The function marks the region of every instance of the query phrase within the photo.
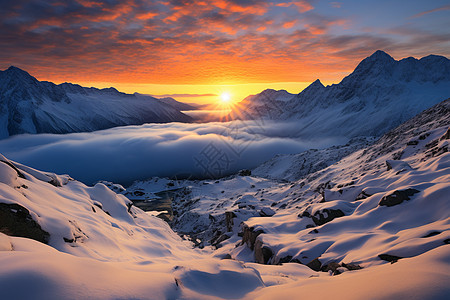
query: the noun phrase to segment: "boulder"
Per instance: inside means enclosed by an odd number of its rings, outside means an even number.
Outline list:
[[[1,232],[7,235],[21,237],[29,238],[47,244],[49,240],[50,236],[48,232],[44,231],[36,221],[32,217],[27,209],[20,205],[16,204],[10,204],[0,203],[0,232]]]
[[[330,262],[330,263],[321,267],[321,271],[328,272],[330,272],[330,270],[333,275],[338,275],[342,273],[339,269],[340,268],[341,268],[340,264],[335,262]]]
[[[274,254],[272,250],[268,246],[263,244],[263,242],[259,239],[257,239],[255,243],[254,250],[255,262],[262,264],[268,264],[268,263],[273,256]]]
[[[339,209],[324,209],[323,211],[319,211],[315,213],[312,217],[313,222],[318,226],[322,225],[331,221],[336,218],[342,217],[346,215]]]
[[[341,266],[351,271],[355,270],[359,270],[363,268],[361,266],[357,264],[353,264],[351,263],[347,264],[343,262],[342,262]]]
[[[227,231],[227,232],[231,232],[233,228],[234,222],[233,223],[233,218],[236,218],[236,214],[235,213],[231,211],[227,211],[226,213],[225,211],[225,220]]]
[[[398,260],[403,258],[404,257],[394,256],[396,255],[385,254],[381,254],[377,256],[382,260],[383,260],[393,263],[397,262]]]
[[[362,200],[363,200],[367,198],[373,196],[367,193],[367,192],[363,190],[356,198],[355,201]]]
[[[271,209],[272,208],[266,207],[264,207],[259,211],[259,215],[262,217],[272,217],[275,213],[276,212]]]
[[[406,200],[406,201],[410,200],[410,197],[417,193],[421,192],[420,191],[415,189],[409,188],[410,189],[402,190],[397,190],[387,195],[383,196],[379,203],[379,206],[385,206],[389,207],[394,206],[400,204],[404,201]]]
[[[245,224],[244,223],[243,230],[243,235],[241,245],[242,245],[246,244],[251,250],[254,250],[256,239],[260,234],[264,233],[264,231],[262,229],[256,230],[252,227],[249,227]]]
[[[320,272],[321,268],[322,265],[318,258],[315,258],[315,259],[306,264],[306,266],[307,266],[313,270],[318,272],[319,270]]]

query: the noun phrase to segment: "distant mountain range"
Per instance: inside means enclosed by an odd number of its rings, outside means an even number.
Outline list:
[[[247,97],[234,108],[230,115],[230,119],[263,119],[293,121],[297,129],[297,137],[305,138],[324,137],[328,136],[337,137],[379,136],[409,119],[417,114],[450,96],[450,60],[441,56],[432,55],[418,59],[410,57],[397,61],[383,51],[377,51],[358,65],[354,71],[339,83],[325,87],[318,79],[296,96],[283,90],[279,91],[268,89],[256,95]],[[39,81],[26,72],[16,67],[11,67],[4,71],[0,71],[0,138],[25,133],[63,133],[92,131],[126,125],[138,125],[146,123],[191,122],[193,118],[181,112],[198,108],[191,105],[179,102],[172,98],[158,99],[148,95],[122,93],[113,88],[102,89],[81,87],[75,84],[65,83],[57,85],[50,82]]]
[[[50,82],[40,81],[21,69],[13,66],[4,71],[0,71],[0,138],[5,138],[13,135],[25,133],[66,133],[92,131],[126,125],[138,125],[146,123],[187,122],[194,121],[191,117],[179,112],[185,110],[196,109],[191,106],[178,102],[171,98],[158,99],[147,95],[122,93],[113,88],[100,89],[83,87],[75,84],[65,83],[57,85]]]
[[[432,55],[418,59],[410,57],[397,61],[383,51],[376,51],[373,55],[363,60],[352,73],[343,79],[340,83],[325,87],[318,79],[296,96],[283,90],[277,91],[268,89],[256,95],[245,98],[234,110],[231,114],[231,119],[256,119],[293,120],[298,128],[298,136],[310,138],[317,136],[344,136],[349,138],[359,136],[379,136],[409,119],[424,110],[436,104],[450,96],[450,60],[445,57]]]

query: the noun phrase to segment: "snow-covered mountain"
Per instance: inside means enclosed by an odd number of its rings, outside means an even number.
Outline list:
[[[255,168],[256,169],[251,170],[252,175],[265,178],[288,181],[293,181],[298,180],[309,174],[325,168],[340,160],[346,156],[360,149],[365,148],[374,142],[374,137],[358,137],[350,140],[347,144],[343,145],[332,146],[324,149],[312,149],[296,154],[279,154]]]
[[[234,118],[255,119],[296,120],[298,125],[298,135],[302,137],[327,136],[343,136],[347,137],[364,136],[380,136],[389,130],[397,126],[424,110],[436,104],[450,96],[450,60],[441,56],[432,55],[418,59],[410,57],[397,61],[383,51],[376,51],[373,55],[363,60],[352,73],[343,79],[340,83],[325,87],[318,79],[296,96],[285,91],[266,90],[257,95],[248,97],[238,104],[230,116]]]
[[[333,161],[339,149],[348,154],[350,145],[315,151],[299,156],[280,156],[258,169],[263,173],[295,177],[304,170],[303,177],[289,182],[249,176],[250,172],[217,180],[191,181],[173,181],[155,178],[146,182],[137,182],[123,193],[151,202],[158,191],[169,188],[174,189],[172,228],[188,237],[200,247],[215,246],[215,256],[242,261],[248,266],[252,262],[267,265],[257,267],[265,283],[271,282],[274,286],[249,294],[249,298],[257,297],[275,299],[280,297],[295,298],[300,288],[304,294],[320,298],[329,298],[337,287],[343,293],[337,298],[358,299],[370,293],[375,299],[406,298],[413,295],[421,299],[445,299],[449,289],[442,283],[450,279],[448,272],[439,273],[450,266],[450,210],[448,198],[450,191],[450,98],[425,111],[382,136],[378,141],[341,159],[335,163],[322,169],[314,164],[318,157],[315,152],[321,151],[324,166],[329,165],[325,155],[330,154]],[[283,273],[294,264],[305,265],[317,272],[314,276],[319,278],[311,281]],[[294,281],[278,281],[281,273]],[[284,158],[292,166],[288,168],[281,165]],[[431,282],[436,283],[439,288],[426,288]],[[301,171],[300,160],[309,168]],[[383,294],[379,294],[379,285],[383,285]],[[276,265],[277,269],[270,269],[268,265]],[[342,277],[333,281],[334,274]],[[404,285],[397,284],[400,276]],[[318,167],[311,172],[307,170]]]
[[[160,101],[169,105],[180,111],[188,111],[200,109],[197,107],[186,103],[180,102],[171,97],[165,97],[163,98],[159,98],[159,102]]]
[[[67,176],[39,171],[0,156],[0,290],[4,298],[31,299],[93,298],[184,299],[244,298],[249,299],[294,299],[300,296],[316,298],[360,299],[369,296],[374,299],[410,298],[423,299],[447,299],[449,294],[450,240],[450,210],[448,198],[450,191],[450,99],[429,109],[386,134],[372,145],[356,152],[323,169],[292,182],[285,182],[250,176],[248,172],[218,180],[176,182],[162,179],[136,183],[128,189],[108,183],[89,187]],[[166,223],[139,209],[129,198],[149,203],[164,196],[159,191],[172,189],[172,227],[205,248],[199,250],[176,235]]]
[[[449,195],[450,191],[450,99],[427,110],[386,134],[373,145],[353,153],[327,168],[313,172],[294,182],[278,182],[251,176],[236,176],[216,181],[182,183],[187,187],[177,196],[174,207],[175,214],[174,228],[181,232],[193,232],[193,238],[207,244],[211,243],[218,248],[217,253],[239,260],[254,261],[265,264],[276,264],[292,262],[308,265],[312,269],[335,275],[364,268],[375,281],[380,281],[384,275],[376,273],[383,261],[396,262],[405,259],[402,267],[386,267],[386,271],[406,275],[409,271],[399,271],[409,263],[428,270],[425,265],[421,265],[422,257],[439,252],[447,258],[438,261],[449,267],[450,219]],[[296,291],[301,285],[306,294],[326,298],[327,292],[315,290],[305,282],[291,283],[291,288],[286,297],[295,297]],[[282,156],[275,160],[272,170],[266,162],[264,169],[267,174],[278,173],[282,159],[286,157],[288,165],[293,162],[292,156]],[[442,292],[422,292],[420,298],[444,297]],[[316,157],[310,154],[302,157],[307,166],[312,166]],[[354,274],[341,280],[350,285]],[[271,298],[276,296],[280,289],[273,288]],[[385,284],[389,291],[396,284]],[[291,168],[302,168],[298,163]],[[417,288],[407,284],[406,288]],[[359,298],[351,292],[352,298]],[[448,271],[444,278],[449,279]]]
[[[163,100],[159,100],[150,96],[136,94],[132,95],[119,92],[113,88],[102,89],[82,87],[78,85],[67,83],[56,85],[50,82],[39,81],[26,72],[16,67],[11,67],[4,71],[0,71],[0,138],[23,133],[65,133],[91,131],[126,125],[137,125],[146,123],[181,122],[191,122],[192,118],[180,112],[178,107],[179,103]]]

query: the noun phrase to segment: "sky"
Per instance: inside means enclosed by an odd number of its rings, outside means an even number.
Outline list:
[[[0,69],[4,70],[12,65],[22,68],[40,80],[77,83],[84,86],[107,87],[113,86],[124,92],[137,92],[155,95],[176,95],[176,99],[188,102],[201,102],[214,101],[222,92],[228,92],[234,100],[240,100],[247,95],[257,93],[267,88],[284,89],[296,94],[317,78],[326,84],[337,83],[352,71],[361,60],[380,48],[397,59],[412,56],[419,58],[431,54],[450,56],[450,4],[448,0],[410,0],[325,1],[309,0],[298,1],[222,0],[203,1],[177,0],[145,1],[93,0],[64,1],[60,0],[1,0],[0,8]]]

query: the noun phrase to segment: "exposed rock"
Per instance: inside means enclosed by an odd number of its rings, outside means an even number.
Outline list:
[[[236,218],[236,214],[235,213],[231,211],[227,211],[226,213],[225,211],[225,219],[226,227],[228,232],[232,231],[234,223],[233,220],[233,218]]]
[[[307,207],[303,212],[298,215],[298,217],[303,218],[303,217],[307,217],[311,218],[311,216],[309,212],[308,211],[309,207]]]
[[[330,263],[321,267],[321,271],[326,272],[327,272],[331,271],[333,275],[337,275],[341,274],[341,271],[337,270],[341,267],[339,263],[334,262],[330,262]]]
[[[322,263],[320,262],[318,258],[316,258],[314,259],[305,265],[307,266],[313,270],[318,272],[319,271],[321,270]]]
[[[372,196],[372,195],[369,194],[363,190],[356,198],[355,201],[362,200]]]
[[[339,184],[335,187],[340,188],[341,188],[353,185],[356,183],[353,181],[351,181],[343,184]]]
[[[256,238],[261,234],[265,232],[261,229],[255,231],[253,227],[249,227],[245,224],[244,223],[243,230],[243,236],[242,240],[241,245],[246,244],[251,250],[255,250],[254,249]]]
[[[360,265],[356,264],[350,264],[352,263],[347,264],[343,262],[342,262],[341,266],[351,271],[355,270],[359,270],[363,268]]]
[[[443,136],[441,136],[440,140],[450,139],[450,127],[449,127],[446,132]]]
[[[394,256],[396,255],[385,254],[381,254],[377,256],[382,260],[383,260],[393,263],[397,262],[398,260],[403,258],[404,257]]]
[[[318,226],[329,222],[336,218],[345,216],[345,214],[339,209],[324,209],[323,211],[319,211],[315,213],[312,217],[313,222]]]
[[[411,166],[406,162],[405,161],[397,160],[386,160],[387,170],[388,171],[393,169],[393,170],[397,171],[397,175],[398,174],[402,172],[412,170]]]
[[[291,262],[291,261],[293,257],[294,256],[288,255],[287,256],[280,258],[278,262],[280,264],[287,263]]]
[[[47,244],[50,236],[48,232],[44,231],[36,221],[32,217],[27,209],[20,205],[16,204],[10,204],[0,203],[0,232],[4,233],[11,236],[15,236],[28,238],[36,240],[43,243]]]
[[[275,211],[274,211],[268,207],[266,207],[262,208],[259,212],[259,215],[262,217],[273,217],[271,216],[275,215]]]
[[[217,247],[218,249],[219,244],[226,240],[230,238],[230,236],[226,234],[221,234],[217,237],[213,238],[210,242],[211,245]]]
[[[410,200],[410,197],[417,193],[421,192],[420,191],[415,189],[409,188],[410,189],[402,190],[398,190],[393,192],[393,193],[383,196],[379,203],[380,206],[385,206],[389,207],[394,206],[400,204],[404,201]]]
[[[240,176],[251,176],[251,170],[245,169],[241,170],[240,170],[238,174]]]
[[[262,264],[267,264],[273,256],[274,254],[272,250],[268,246],[263,244],[263,242],[259,239],[257,239],[254,248],[255,262]]]

